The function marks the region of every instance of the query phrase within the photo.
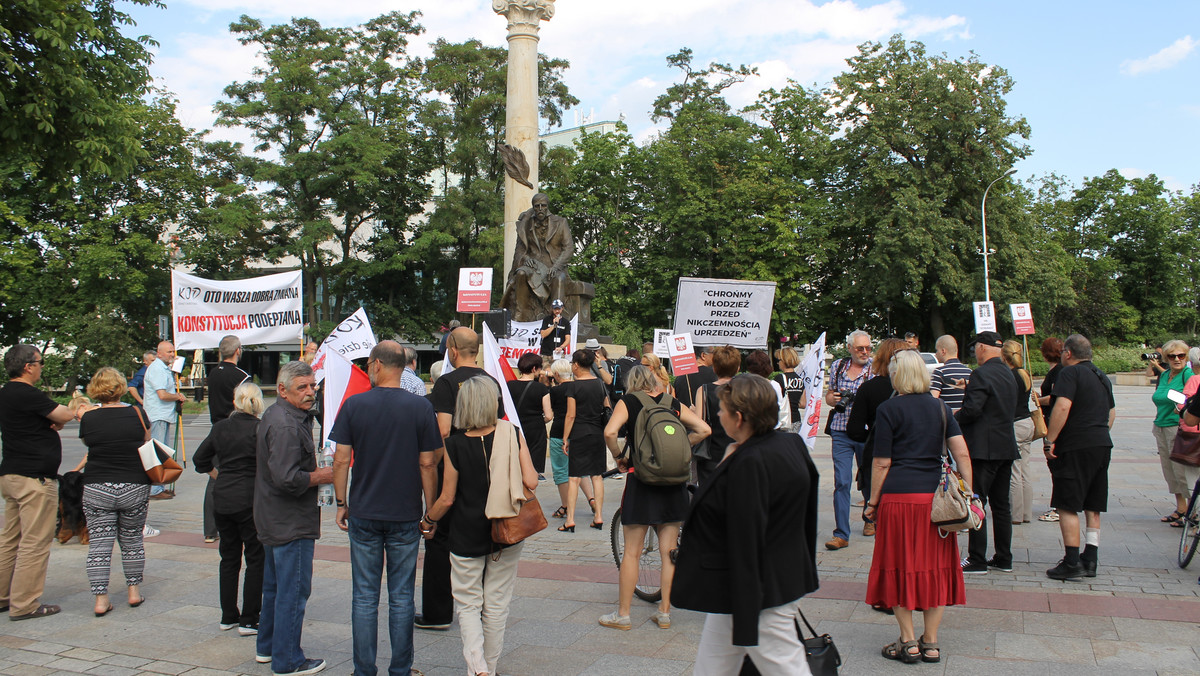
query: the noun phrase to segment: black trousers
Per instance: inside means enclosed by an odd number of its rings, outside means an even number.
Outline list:
[[[222,614],[221,624],[258,625],[262,601],[263,572],[264,568],[264,549],[257,537],[252,508],[230,514],[215,513],[216,528],[219,535],[219,551],[221,559],[219,570],[219,591]],[[243,555],[246,565],[241,610],[238,606],[238,582]]]
[[[448,525],[447,520],[443,520],[433,538],[424,541],[425,547],[422,582],[422,614],[425,622],[436,624],[448,624],[452,622],[454,615],[451,580],[450,552],[448,546],[448,533],[444,533],[441,528],[443,524]]]
[[[1012,534],[1012,525],[1010,485],[1013,460],[978,460],[972,459],[973,486],[985,508],[991,504],[991,519],[986,519],[979,531],[970,531],[968,546],[968,564],[983,564],[987,562],[987,524],[991,520],[994,546],[994,559],[999,564],[1012,564],[1011,544]]]

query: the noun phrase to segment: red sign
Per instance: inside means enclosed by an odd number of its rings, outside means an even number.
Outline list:
[[[1030,303],[1022,303],[1020,304],[1010,304],[1010,309],[1016,335],[1031,335],[1035,333],[1034,323],[1031,310]]]
[[[698,373],[698,367],[693,347],[690,333],[666,336],[666,340],[672,368],[672,373],[677,376]]]
[[[490,303],[492,272],[492,268],[460,268],[457,308],[457,312],[468,313],[486,312],[490,310]]]

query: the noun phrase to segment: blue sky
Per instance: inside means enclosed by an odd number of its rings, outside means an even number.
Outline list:
[[[1020,179],[1056,172],[1075,184],[1115,167],[1131,178],[1156,173],[1171,189],[1189,192],[1200,180],[1200,2],[1185,0],[1141,3],[1056,1],[956,2],[945,0],[873,1],[743,0],[651,0],[641,4],[596,0],[557,0],[555,17],[542,25],[541,51],[572,61],[565,81],[581,102],[578,111],[599,121],[624,116],[636,138],[645,139],[656,131],[648,115],[652,100],[676,79],[664,58],[684,46],[692,48],[698,65],[714,61],[757,65],[761,76],[728,92],[732,104],[746,105],[764,88],[785,86],[788,79],[825,86],[865,40],[883,41],[896,32],[925,43],[929,52],[959,57],[974,51],[983,62],[1005,67],[1016,82],[1007,100],[1009,115],[1026,117],[1032,128],[1032,156],[1018,165]],[[167,9],[128,7],[139,24],[131,33],[148,33],[161,43],[152,70],[160,85],[179,97],[181,121],[197,130],[213,127],[212,106],[228,83],[248,79],[256,58],[253,49],[240,46],[228,33],[228,24],[244,13],[271,24],[306,15],[329,25],[354,25],[388,11],[421,11],[426,32],[412,50],[423,55],[436,37],[457,41],[473,38],[495,45],[505,44],[505,21],[483,0],[167,0]],[[234,130],[216,129],[215,137],[245,140]],[[566,125],[575,123],[575,112],[567,111]]]

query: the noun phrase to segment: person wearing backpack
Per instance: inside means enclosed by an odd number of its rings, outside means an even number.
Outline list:
[[[623,630],[632,629],[630,613],[642,547],[631,544],[644,542],[648,528],[653,526],[658,537],[661,560],[661,600],[653,618],[660,628],[670,628],[670,591],[674,568],[668,553],[676,547],[680,525],[687,513],[689,502],[687,483],[690,477],[690,448],[710,435],[712,429],[700,417],[666,393],[650,368],[638,365],[628,372],[626,382],[628,392],[617,402],[611,418],[604,431],[605,444],[617,460],[620,470],[628,472],[621,507],[624,540],[627,544],[620,568],[618,610],[598,619],[602,626]],[[623,433],[627,442],[623,450],[617,441]]]

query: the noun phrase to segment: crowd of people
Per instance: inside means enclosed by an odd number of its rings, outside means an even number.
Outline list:
[[[366,363],[372,389],[347,399],[328,433],[336,448],[331,467],[319,466],[313,439],[314,372],[303,360],[282,365],[272,406],[238,364],[242,346],[234,335],[221,340],[221,362],[208,378],[211,431],[194,456],[195,471],[209,475],[203,507],[205,540],[219,542],[220,629],[256,637],[256,659],[278,674],[311,674],[326,667],[302,649],[302,632],[321,517],[317,487],[332,484],[337,527],[349,533],[354,671],[376,674],[379,595],[386,570],[391,675],[413,672],[413,629],[445,630],[457,616],[469,674],[496,674],[523,543],[497,542],[493,521],[517,517],[547,472],[558,488],[557,531],[574,533],[580,492],[586,500],[589,526],[603,528],[607,451],[625,480],[620,501],[625,548],[614,611],[598,618],[603,627],[627,631],[643,541],[652,528],[659,542],[661,595],[653,622],[669,628],[672,606],[707,613],[694,673],[729,675],[748,662],[761,673],[808,674],[795,623],[801,597],[817,588],[818,472],[797,430],[807,401],[796,349],[743,353],[727,345],[701,348],[698,372],[671,379],[649,343],[614,360],[596,343],[563,355],[561,308],[543,324],[541,353],[522,356],[508,388],[517,418],[505,420],[501,385],[476,364],[481,340],[471,328],[455,327],[445,337],[446,360],[453,368],[436,379],[428,396],[412,382],[416,354],[391,340],[376,344]],[[1035,436],[1034,407],[1046,417],[1042,445],[1054,485],[1048,511],[1039,518],[1060,523],[1065,555],[1046,575],[1061,581],[1098,575],[1100,516],[1106,508],[1115,403],[1110,380],[1091,363],[1091,343],[1081,335],[1043,341],[1040,354],[1052,367],[1036,393],[1019,344],[982,331],[969,344],[978,366],[967,367],[952,336],[936,339],[937,368],[929,372],[912,339],[873,340],[862,330],[847,336],[848,357],[831,362],[825,395],[834,471],[834,529],[824,548],[834,553],[849,546],[855,465],[863,537],[876,537],[865,602],[896,617],[900,638],[881,649],[883,657],[908,663],[941,661],[938,633],[945,608],[965,602],[963,575],[1013,570],[1012,529],[1035,516],[1029,456]],[[87,454],[81,464],[89,541],[85,568],[99,617],[113,610],[108,589],[113,546],[119,545],[130,607],[141,606],[146,518],[152,489],[137,449],[152,438],[170,446],[178,393],[169,367],[175,348],[165,340],[135,378],[137,390],[114,368],[100,369],[87,385],[92,404],[62,407],[37,388],[44,362],[36,348],[19,344],[4,355],[9,381],[0,391],[0,484],[6,503],[6,527],[0,538],[0,602],[14,621],[54,615],[60,607],[41,602],[55,514],[62,425],[77,418]],[[1178,526],[1198,470],[1169,459],[1177,429],[1200,431],[1200,406],[1185,415],[1183,403],[1200,385],[1188,364],[1188,345],[1172,340],[1149,369],[1156,374],[1154,434],[1176,510],[1162,521]],[[961,558],[956,538],[944,536],[930,518],[930,505],[947,463],[952,463],[989,514]],[[659,439],[638,431],[663,413],[679,424],[664,433],[687,437],[684,479],[663,483],[636,471]],[[421,613],[414,604],[419,543],[425,542]],[[127,390],[140,407],[120,403]]]

